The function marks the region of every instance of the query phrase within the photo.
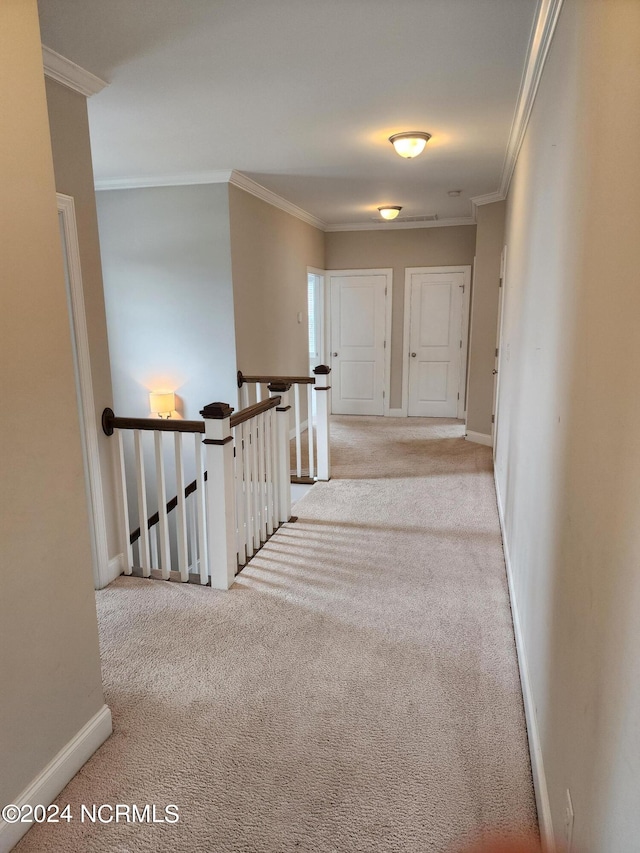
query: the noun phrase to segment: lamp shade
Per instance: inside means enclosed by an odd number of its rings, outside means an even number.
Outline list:
[[[386,220],[392,220],[396,218],[399,214],[402,209],[402,206],[384,206],[378,208],[380,215]]]
[[[158,391],[160,392],[151,392],[149,396],[151,413],[168,416],[175,410],[175,392]]]
[[[409,132],[404,132],[392,135],[389,139],[397,153],[404,158],[409,159],[413,158],[419,155],[424,149],[431,136],[428,132],[411,131]]]

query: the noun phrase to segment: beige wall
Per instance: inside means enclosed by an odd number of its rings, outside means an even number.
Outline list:
[[[230,184],[229,199],[237,358],[238,366],[246,374],[259,372],[277,375],[307,375],[309,371],[307,312],[307,266],[324,269],[324,232]],[[303,321],[299,324],[296,315],[301,312]]]
[[[575,812],[574,849],[583,853],[629,853],[637,848],[640,829],[637,782],[640,777],[640,500],[639,383],[640,253],[640,164],[638,144],[640,137],[640,3],[623,0],[566,0],[508,197],[505,326],[497,443],[497,475],[506,521],[506,535],[554,825],[562,833],[566,789],[570,788]]]
[[[490,436],[492,429],[491,419],[493,406],[494,369],[498,311],[500,266],[504,238],[505,202],[498,202],[477,207],[477,220],[476,253],[473,282],[470,325],[469,367],[467,391],[467,430]]]
[[[383,231],[330,232],[326,234],[326,269],[341,269],[393,268],[393,278],[391,364],[391,408],[400,408],[402,404],[403,333],[405,267],[461,265],[472,265],[474,256],[476,232],[476,226],[454,226],[450,227],[403,229]]]
[[[108,553],[109,558],[115,558],[121,551],[118,528],[112,458],[112,444],[99,427],[103,408],[113,406],[101,263],[86,97],[48,78],[45,82],[55,178],[57,191],[73,197],[76,216],[91,367],[91,371],[99,445],[101,474],[104,494]]]
[[[36,0],[4,0],[0,5],[0,111],[3,117],[0,138],[0,181],[3,189],[0,213],[0,248],[3,306],[0,315],[0,362],[3,374],[3,404],[0,410],[0,443],[2,447],[2,507],[0,513],[0,540],[2,544],[2,576],[0,598],[0,682],[3,691],[0,706],[0,803],[14,802],[20,793],[103,705],[85,489],[69,327],[44,86]]]

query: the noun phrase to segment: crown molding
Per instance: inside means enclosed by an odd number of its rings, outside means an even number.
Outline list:
[[[241,172],[233,170],[229,179],[229,183],[280,209],[320,230],[326,231],[328,226],[325,222],[258,183]]]
[[[95,191],[178,186],[225,183],[230,182],[232,170],[215,170],[214,171],[191,173],[181,173],[159,176],[118,177],[99,179],[95,180]]]
[[[505,195],[498,191],[477,196],[471,198],[471,201],[474,207],[480,206],[505,200]]]
[[[95,75],[79,66],[42,44],[42,51],[44,72],[46,76],[87,97],[91,96],[100,92],[109,84]]]
[[[475,222],[478,206],[502,201],[506,199],[519,154],[527,128],[552,40],[564,0],[540,0],[531,35],[524,69],[511,127],[501,175],[500,187],[497,191],[471,198],[473,218]]]
[[[563,0],[540,0],[537,14],[531,37],[526,61],[511,128],[498,192],[502,199],[506,198],[519,153],[527,128],[552,40],[563,4]]]
[[[126,177],[119,177],[99,179],[95,180],[95,190],[99,191],[206,184],[229,183],[321,230],[326,230],[326,223],[294,204],[261,185],[243,173],[236,170],[217,170],[204,172],[179,173],[161,176]]]
[[[373,222],[375,221],[333,224],[326,225],[324,229],[327,232],[368,231],[379,231],[443,227],[476,225],[475,219],[471,217],[459,217],[423,222]]]
[[[497,202],[504,201],[506,197],[506,193],[504,196],[501,192],[497,191],[495,192],[473,197],[471,198],[472,208],[472,214],[474,222],[477,220],[477,208],[480,206]]]

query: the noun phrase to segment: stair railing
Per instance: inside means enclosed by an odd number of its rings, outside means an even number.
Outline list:
[[[102,420],[104,433],[115,436],[115,452],[120,491],[125,574],[205,584],[228,590],[238,572],[282,523],[291,519],[288,428],[289,414],[288,389],[235,413],[227,403],[215,402],[201,410],[203,421],[116,417],[111,409],[104,409]],[[173,433],[173,453],[165,446],[164,434]],[[184,434],[192,436],[191,451],[185,454]],[[168,482],[175,485],[175,496],[167,502]],[[158,510],[149,516],[148,507],[149,494]],[[188,469],[196,474],[192,482],[184,486]],[[153,445],[144,437],[153,435]]]
[[[247,406],[254,400],[258,402],[263,399],[266,389],[278,389],[286,385],[293,388],[293,394],[289,436],[294,445],[291,483],[313,483],[317,480],[330,480],[330,444],[329,417],[331,409],[329,377],[331,367],[320,365],[314,369],[314,376],[244,375],[241,370],[237,373],[240,402],[242,406]],[[303,436],[306,431],[306,453],[303,452]]]

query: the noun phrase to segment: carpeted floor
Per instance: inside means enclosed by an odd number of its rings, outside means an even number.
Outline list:
[[[80,803],[178,804],[179,824],[66,824],[35,826],[17,847],[17,851],[245,853],[446,853],[458,850],[462,839],[488,828],[501,830],[534,826],[535,810],[509,605],[488,448],[465,442],[458,421],[424,419],[335,418],[332,425],[334,480],[316,485],[295,508],[300,520],[277,533],[225,593],[174,583],[121,578],[97,595],[106,698],[113,712],[114,734],[58,797],[76,813]]]

